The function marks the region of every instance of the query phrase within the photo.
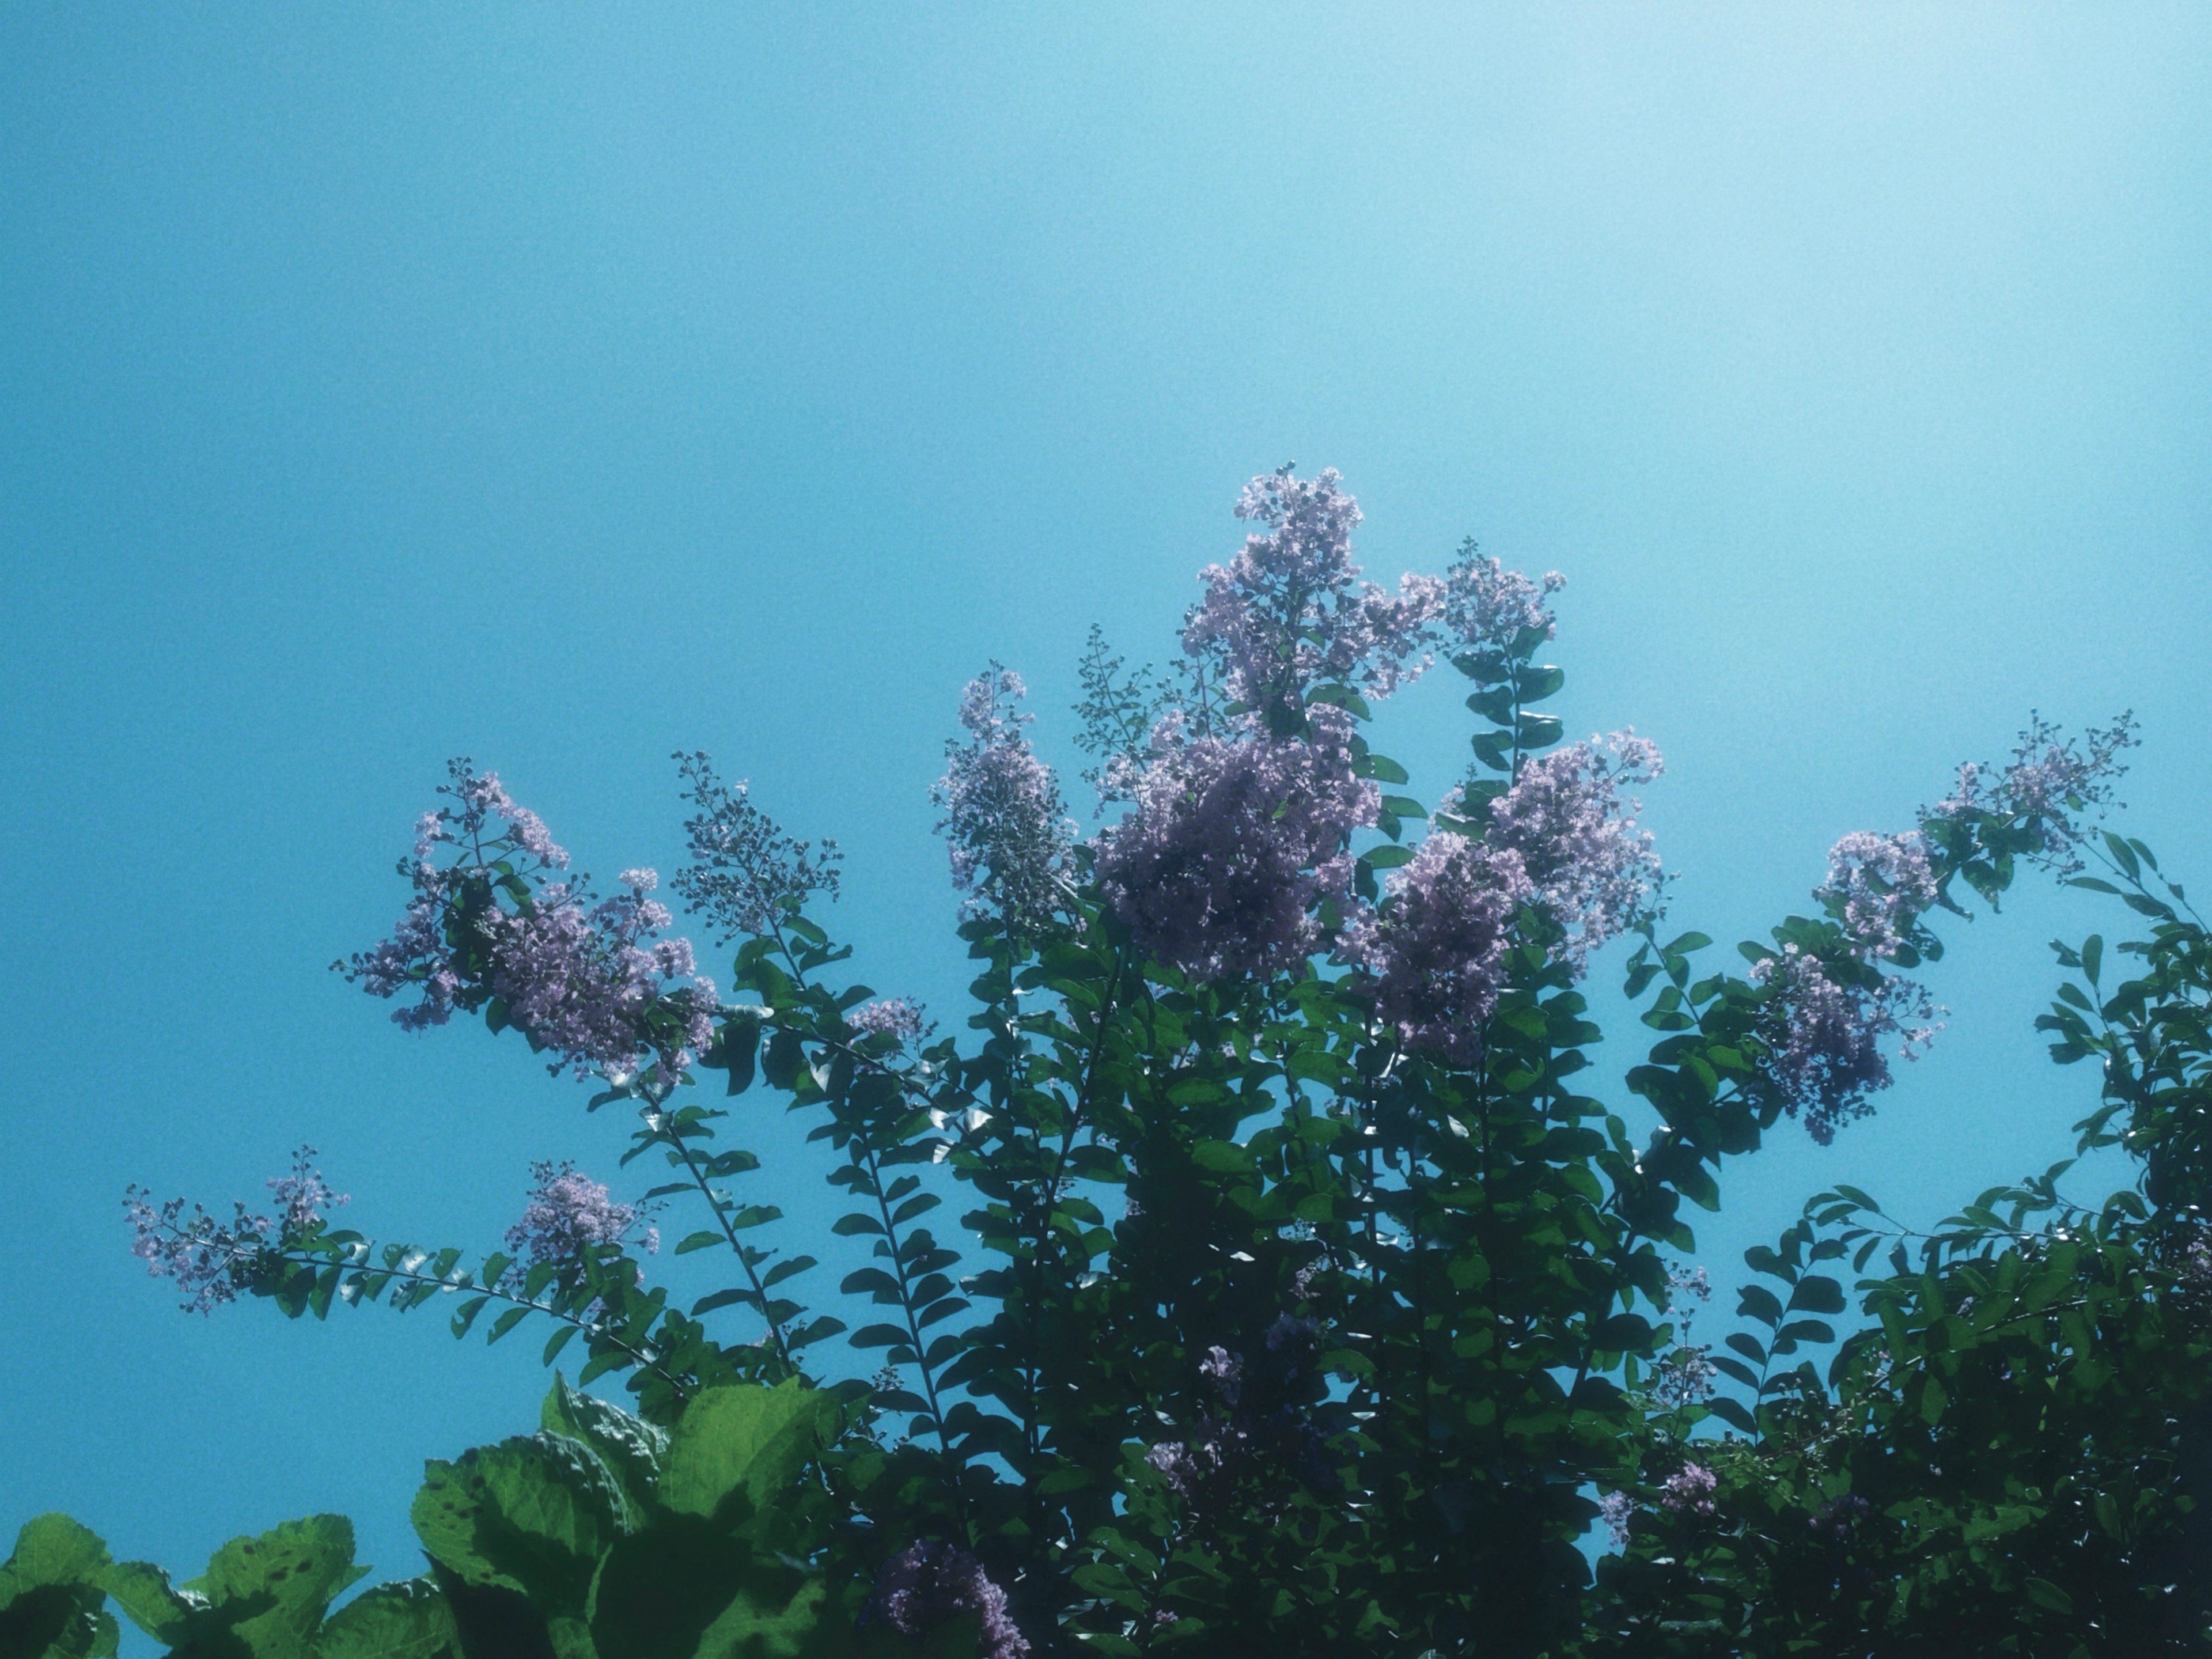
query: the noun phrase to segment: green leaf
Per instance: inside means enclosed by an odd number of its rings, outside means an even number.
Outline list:
[[[663,1504],[678,1513],[741,1522],[789,1492],[818,1451],[818,1439],[836,1412],[833,1395],[806,1388],[795,1377],[772,1388],[732,1385],[708,1389],[692,1399],[672,1432],[659,1494]]]
[[[2073,1605],[2070,1595],[2057,1585],[2040,1577],[2027,1577],[2023,1586],[2030,1600],[2044,1608],[2061,1613],[2070,1613]]]
[[[325,1624],[313,1650],[316,1659],[447,1659],[460,1652],[460,1638],[448,1600],[427,1578],[377,1585],[341,1609]]]
[[[2141,866],[2136,854],[2128,842],[2114,832],[2108,830],[2102,832],[2103,838],[2115,861],[2130,880],[2140,880]]]
[[[761,1073],[771,1086],[781,1091],[790,1091],[797,1078],[804,1058],[803,1046],[799,1036],[790,1030],[780,1029],[774,1032],[761,1059]]]
[[[1535,750],[1550,746],[1559,741],[1563,732],[1563,723],[1558,716],[1523,712],[1515,730],[1520,746],[1525,750]]]
[[[100,1576],[100,1585],[140,1629],[161,1641],[173,1644],[182,1641],[191,1614],[207,1606],[204,1598],[182,1593],[173,1586],[166,1571],[146,1562],[131,1562],[112,1565]]]
[[[99,1582],[111,1563],[107,1550],[98,1536],[66,1516],[50,1514],[33,1518],[20,1529],[13,1555],[0,1568],[0,1653],[30,1659],[87,1659],[115,1653],[118,1635],[116,1621],[105,1609],[106,1595]]]
[[[623,1502],[617,1479],[591,1446],[561,1433],[541,1433],[470,1451],[456,1462],[430,1462],[411,1512],[415,1528],[428,1554],[468,1583],[519,1590],[549,1616],[582,1614],[589,1582],[600,1556],[623,1531]]]
[[[647,1533],[623,1541],[610,1553],[592,1589],[591,1633],[599,1653],[625,1659],[799,1659],[801,1654],[842,1652],[817,1646],[826,1604],[825,1586],[819,1579],[696,1516],[676,1516]]]
[[[594,1451],[623,1490],[632,1526],[649,1512],[668,1449],[668,1432],[612,1404],[572,1387],[558,1372],[541,1410],[541,1426],[545,1431],[580,1441]]]
[[[350,1522],[343,1516],[322,1515],[282,1524],[258,1536],[234,1538],[216,1552],[204,1575],[183,1587],[204,1597],[209,1606],[189,1615],[187,1641],[196,1641],[201,1631],[222,1630],[255,1659],[295,1659],[318,1629],[331,1601],[368,1571],[353,1565],[354,1539]]]
[[[1798,1281],[1788,1304],[1789,1310],[1832,1314],[1842,1312],[1846,1305],[1844,1294],[1839,1281],[1824,1275],[1808,1275]]]

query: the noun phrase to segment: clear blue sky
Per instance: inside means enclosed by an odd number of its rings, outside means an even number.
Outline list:
[[[961,681],[996,654],[1031,677],[1045,748],[1065,761],[1074,659],[1091,619],[1134,652],[1164,652],[1198,567],[1233,550],[1237,485],[1283,460],[1339,466],[1368,511],[1362,551],[1376,574],[1439,567],[1463,534],[1526,568],[1560,568],[1570,728],[1637,725],[1669,757],[1648,814],[1680,878],[1674,917],[1732,941],[1802,902],[1838,833],[1904,825],[1961,757],[2000,753],[2031,706],[2076,724],[2131,704],[2145,721],[2130,826],[2207,881],[2212,16],[2199,6],[312,7],[18,3],[0,15],[0,973],[10,1068],[0,1091],[0,1534],[53,1506],[185,1572],[228,1535],[320,1509],[349,1512],[381,1573],[412,1570],[404,1512],[422,1458],[530,1426],[543,1384],[532,1343],[457,1347],[433,1313],[290,1327],[258,1305],[188,1319],[125,1252],[123,1186],[249,1196],[307,1139],[372,1232],[491,1245],[540,1158],[611,1172],[624,1129],[479,1029],[406,1038],[325,966],[387,928],[401,895],[390,867],[450,753],[492,763],[593,870],[678,859],[671,750],[704,746],[800,832],[843,838],[849,890],[836,919],[877,986],[952,1009],[963,979],[927,793]],[[2039,892],[1966,929],[1935,982],[1953,1027],[1870,1121],[1823,1153],[1794,1133],[1735,1171],[1700,1245],[1721,1281],[1819,1185],[1849,1179],[1921,1217],[2063,1152],[2091,1079],[2051,1071],[2028,1026],[2051,981],[2044,940],[2099,924],[2086,901]],[[1463,714],[1441,683],[1407,694],[1389,740],[1432,790],[1460,763]]]

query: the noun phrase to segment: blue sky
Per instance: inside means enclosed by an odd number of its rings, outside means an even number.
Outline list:
[[[319,1509],[351,1513],[380,1573],[412,1570],[404,1510],[423,1459],[530,1426],[543,1383],[532,1343],[457,1347],[432,1314],[291,1327],[259,1305],[188,1319],[125,1252],[122,1187],[249,1196],[306,1139],[376,1234],[492,1245],[540,1158],[611,1171],[624,1130],[481,1030],[406,1038],[325,966],[387,928],[402,895],[391,867],[451,753],[492,764],[592,870],[678,861],[672,750],[707,748],[798,831],[842,839],[849,875],[836,921],[875,986],[954,1009],[963,974],[927,793],[962,681],[996,655],[1030,676],[1045,751],[1067,763],[1074,659],[1091,620],[1133,654],[1164,653],[1199,567],[1233,550],[1241,481],[1285,460],[1340,467],[1368,514],[1359,551],[1376,576],[1440,568],[1463,535],[1531,571],[1559,567],[1570,729],[1633,726],[1662,743],[1670,773],[1647,797],[1683,925],[1733,941],[1800,905],[1838,833],[1905,825],[1961,758],[2002,754],[2031,707],[2075,725],[2132,706],[2145,724],[2126,824],[2202,880],[2206,805],[2212,21],[2198,7],[1941,7],[302,8],[21,4],[0,15],[0,975],[12,1066],[0,1089],[0,1534],[51,1507],[187,1573],[227,1536]],[[1922,1218],[2064,1152],[2092,1079],[2050,1067],[2028,1024],[2052,981],[2045,940],[2108,924],[2086,898],[2039,889],[1966,927],[1932,981],[1952,1027],[1870,1121],[1823,1152],[1792,1131],[1730,1174],[1699,1251],[1721,1282],[1819,1186],[1850,1180]],[[1433,793],[1461,764],[1464,714],[1440,681],[1389,711],[1388,742]],[[792,1135],[759,1108],[743,1133],[779,1146]]]

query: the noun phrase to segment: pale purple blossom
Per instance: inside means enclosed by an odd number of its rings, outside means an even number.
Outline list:
[[[918,1639],[949,1620],[974,1613],[981,1618],[975,1650],[977,1659],[1023,1659],[1031,1650],[1009,1614],[1005,1591],[989,1577],[978,1558],[950,1543],[924,1539],[908,1547],[882,1565],[864,1619],[878,1618],[902,1636]]]
[[[1232,1407],[1237,1404],[1241,1390],[1243,1362],[1240,1355],[1232,1354],[1218,1344],[1209,1347],[1206,1358],[1200,1363],[1200,1372],[1225,1403]]]
[[[965,688],[958,718],[968,738],[946,743],[947,769],[932,790],[932,799],[945,815],[937,828],[946,837],[954,887],[969,896],[963,911],[970,919],[991,913],[1001,915],[1012,931],[1032,936],[1050,927],[1071,884],[1067,866],[1076,828],[1066,815],[1053,770],[1035,756],[1024,729],[1035,718],[1018,708],[1027,690],[1019,676],[995,663]]]
[[[1461,647],[1501,650],[1509,647],[1519,635],[1533,630],[1547,641],[1556,635],[1556,622],[1545,601],[1566,584],[1558,571],[1547,572],[1539,582],[1504,568],[1498,558],[1480,556],[1472,540],[1462,545],[1461,555],[1448,571],[1440,616],[1449,641]]]
[[[1334,469],[1302,481],[1286,467],[1249,481],[1236,507],[1237,516],[1258,526],[1233,561],[1200,573],[1207,593],[1188,617],[1183,637],[1186,652],[1218,661],[1231,697],[1247,708],[1297,714],[1310,689],[1324,681],[1349,684],[1373,697],[1385,696],[1427,665],[1420,647],[1446,603],[1445,584],[1435,578],[1407,576],[1396,595],[1359,578],[1350,556],[1350,535],[1362,514]]]
[[[1631,1522],[1635,1512],[1634,1500],[1625,1492],[1614,1491],[1606,1494],[1598,1500],[1601,1521],[1605,1526],[1613,1544],[1616,1548],[1625,1547],[1628,1540]]]
[[[1881,1041],[1893,1035],[1901,1037],[1901,1057],[1917,1060],[1941,1025],[1907,1022],[1928,1020],[1935,1011],[1923,987],[1901,976],[1884,975],[1869,986],[1850,974],[1838,979],[1817,958],[1792,944],[1752,965],[1752,982],[1770,990],[1772,998],[1760,1029],[1769,1077],[1780,1093],[1784,1109],[1802,1118],[1816,1143],[1829,1145],[1841,1124],[1872,1110],[1866,1097],[1888,1086],[1893,1079]]]
[[[906,1042],[921,1036],[925,1027],[922,1007],[910,999],[896,998],[871,1001],[848,1011],[844,1017],[848,1024],[865,1034],[891,1036]]]
[[[1311,911],[1323,900],[1347,896],[1354,867],[1347,843],[1353,830],[1373,824],[1380,808],[1380,790],[1352,773],[1348,724],[1337,709],[1316,708],[1310,739],[1281,738],[1255,730],[1241,738],[1206,737],[1179,743],[1176,730],[1164,725],[1160,748],[1135,787],[1136,811],[1101,837],[1097,866],[1103,892],[1142,949],[1200,979],[1275,971],[1312,954],[1320,937]]]
[[[125,1215],[134,1234],[132,1254],[147,1263],[149,1276],[171,1278],[183,1294],[182,1307],[205,1315],[253,1285],[264,1255],[303,1239],[322,1225],[324,1209],[347,1203],[347,1198],[332,1191],[313,1164],[314,1148],[302,1146],[295,1154],[291,1172],[266,1182],[277,1198],[281,1213],[276,1218],[249,1212],[242,1203],[235,1205],[234,1218],[225,1224],[196,1204],[186,1218],[186,1200],[179,1196],[155,1206],[149,1191],[133,1186],[125,1190]]]
[[[642,1208],[614,1201],[607,1188],[578,1171],[568,1163],[538,1162],[531,1166],[534,1186],[520,1221],[506,1233],[506,1247],[522,1264],[564,1266],[576,1262],[592,1247],[625,1243],[644,1218]],[[658,1231],[647,1226],[641,1236],[648,1253],[658,1251]]]
[[[1814,895],[1831,904],[1856,951],[1869,960],[1894,957],[1909,942],[1919,917],[1938,902],[1939,884],[1931,861],[1932,848],[1917,831],[1887,836],[1861,831],[1840,837],[1829,852],[1829,879]]]
[[[1566,934],[1561,950],[1579,972],[1597,946],[1657,915],[1665,878],[1649,834],[1636,824],[1641,802],[1624,796],[1622,787],[1651,781],[1664,769],[1657,747],[1629,730],[1565,746],[1552,754],[1525,760],[1510,787],[1490,804],[1486,842],[1492,848],[1516,853],[1537,903]]]
[[[241,1203],[232,1223],[222,1223],[197,1204],[189,1220],[185,1216],[186,1200],[177,1196],[155,1207],[151,1193],[134,1186],[125,1190],[125,1216],[135,1234],[131,1253],[146,1262],[149,1276],[173,1279],[181,1293],[185,1310],[210,1315],[215,1306],[230,1302],[252,1282],[254,1267],[276,1224],[266,1217],[250,1215]]]
[[[334,1192],[312,1162],[316,1154],[314,1147],[303,1145],[295,1154],[293,1170],[287,1175],[269,1179],[266,1185],[275,1194],[280,1208],[283,1228],[287,1235],[305,1235],[323,1223],[325,1210],[349,1203],[349,1196]]]
[[[1675,1512],[1710,1516],[1716,1512],[1712,1497],[1717,1487],[1717,1479],[1711,1468],[1693,1462],[1686,1463],[1662,1483],[1660,1502],[1662,1506]]]
[[[817,892],[837,896],[842,855],[834,840],[817,843],[793,839],[750,800],[748,783],[722,784],[706,753],[676,754],[685,789],[683,795],[700,810],[684,824],[692,860],[672,882],[691,913],[706,913],[726,942],[739,934],[770,937]]]
[[[1388,874],[1386,900],[1379,913],[1363,908],[1349,918],[1339,940],[1338,953],[1370,975],[1376,1016],[1393,1027],[1407,1047],[1437,1053],[1463,1065],[1477,1064],[1482,1054],[1483,1028],[1495,1004],[1513,914],[1534,894],[1517,851],[1492,847],[1447,830],[1425,836],[1409,862]]]
[[[1976,762],[1961,765],[1954,794],[1930,810],[1929,817],[1950,819],[1982,812],[2024,818],[2038,845],[2031,857],[2062,874],[2075,874],[2085,866],[2079,850],[2096,817],[2113,802],[2114,782],[2125,770],[2124,750],[2138,745],[2133,715],[2123,712],[2108,727],[2087,727],[2078,739],[2034,714],[2021,734],[2010,763],[2001,770]]]
[[[656,937],[672,920],[666,906],[647,896],[659,884],[655,872],[640,867],[622,872],[623,892],[595,903],[581,880],[554,878],[568,860],[534,815],[514,803],[494,774],[476,775],[466,761],[456,761],[445,792],[460,804],[418,819],[415,860],[401,864],[416,891],[392,937],[353,958],[348,971],[369,994],[388,998],[412,989],[417,1000],[395,1011],[394,1020],[410,1030],[447,1023],[456,1007],[491,1010],[556,1056],[550,1069],[627,1076],[645,1055],[656,1087],[672,1087],[711,1037],[717,993],[712,981],[696,975],[694,949],[687,939]],[[440,849],[451,851],[453,862],[439,863]]]

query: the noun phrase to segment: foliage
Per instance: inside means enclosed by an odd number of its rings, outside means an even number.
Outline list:
[[[1662,878],[1624,789],[1659,770],[1644,739],[1562,745],[1551,593],[1474,552],[1393,592],[1356,579],[1349,495],[1285,471],[1255,481],[1238,509],[1256,528],[1189,617],[1182,672],[1134,675],[1096,638],[1083,670],[1090,775],[1125,815],[1079,839],[1025,734],[1019,678],[996,665],[971,687],[939,791],[975,976],[963,1036],[938,1036],[911,1004],[852,982],[816,903],[835,872],[690,756],[695,865],[675,885],[741,939],[723,1000],[633,870],[623,898],[587,907],[543,824],[467,764],[419,832],[401,929],[352,969],[414,1029],[470,1012],[603,1081],[590,1106],[635,1113],[626,1158],[665,1174],[631,1206],[563,1170],[501,1254],[379,1243],[325,1218],[332,1198],[303,1159],[274,1218],[131,1203],[143,1255],[200,1306],[247,1294],[295,1316],[452,1297],[456,1334],[550,1323],[546,1350],[632,1392],[635,1417],[557,1382],[543,1433],[434,1465],[415,1513],[432,1577],[369,1593],[319,1626],[347,1570],[336,1522],[256,1541],[182,1593],[51,1517],[27,1530],[0,1608],[58,1655],[106,1651],[103,1595],[182,1652],[719,1656],[750,1653],[1629,1654],[2116,1650],[2203,1643],[2200,1385],[2212,1252],[2201,1218],[2207,957],[2202,927],[2151,891],[2148,849],[2108,837],[2112,891],[2151,920],[2143,977],[2104,994],[2098,940],[2062,956],[2084,979],[2051,1016],[2060,1060],[2102,1059],[2106,1100],[2082,1133],[2144,1161],[2144,1188],[2084,1211],[2046,1176],[1991,1194],[1923,1237],[1850,1188],[1822,1194],[1755,1269],[1724,1353],[1691,1344],[1690,1207],[1718,1208],[1718,1173],[1793,1115],[1825,1140],[1890,1081],[1885,1042],[1924,1043],[1913,969],[1941,952],[1931,918],[1998,900],[2026,865],[2076,870],[2129,726],[2069,745],[2039,723],[2010,769],[1974,769],[1907,835],[1839,842],[1817,906],[1717,968],[1702,933],[1661,934]],[[1373,704],[1441,656],[1468,684],[1473,765],[1432,807],[1364,735]],[[845,1208],[824,1240],[788,1240],[756,1156],[724,1138],[760,1091],[803,1116]],[[1626,1078],[1653,1129],[1585,1091],[1598,1031],[1579,984],[1597,948],[1627,933],[1626,987],[1654,1040]],[[680,1308],[634,1249],[640,1206],[684,1202],[703,1223],[673,1246],[727,1261],[725,1286]],[[265,1605],[235,1562],[313,1540],[323,1553]],[[1597,1520],[1622,1541],[1590,1567]]]

